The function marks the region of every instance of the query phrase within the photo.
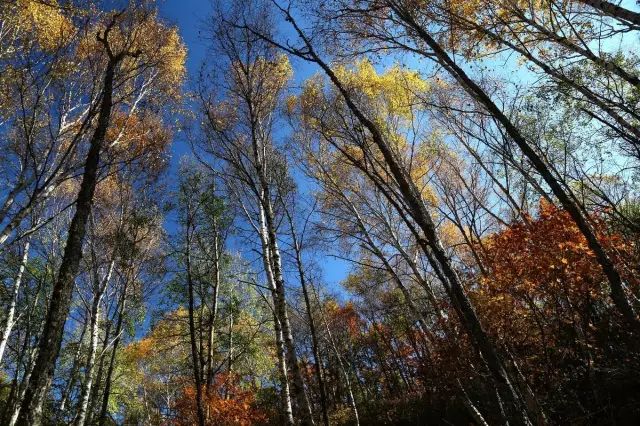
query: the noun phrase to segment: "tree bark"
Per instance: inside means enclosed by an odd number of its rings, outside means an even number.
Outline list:
[[[22,402],[17,422],[18,426],[37,426],[41,425],[42,406],[52,379],[56,362],[61,346],[65,323],[69,312],[74,283],[82,256],[82,248],[97,182],[100,153],[110,121],[112,109],[113,86],[116,66],[123,57],[111,58],[107,66],[104,79],[101,104],[96,129],[90,141],[90,146],[86,159],[82,181],[76,201],[76,210],[69,229],[62,262],[53,288],[43,331],[40,339],[37,359]]]
[[[214,255],[213,264],[213,272],[212,305],[209,318],[209,329],[208,344],[207,365],[206,380],[207,392],[213,381],[214,370],[213,365],[215,330],[215,323],[217,314],[218,302],[218,294],[220,279],[220,258],[219,235],[217,225],[217,221],[214,217],[213,224],[214,239],[213,244]]]
[[[312,342],[312,350],[314,359],[316,380],[318,381],[319,392],[324,426],[329,426],[329,421],[327,405],[326,391],[323,377],[321,369],[321,358],[319,352],[319,348],[315,323],[312,313],[312,309],[307,286],[307,282],[302,259],[302,255],[300,242],[297,237],[293,220],[288,210],[285,211],[290,224],[292,243],[294,249],[297,268],[306,308]]]
[[[259,206],[260,220],[260,237],[262,248],[262,252],[263,264],[266,276],[272,295],[274,306],[274,328],[276,336],[276,348],[278,359],[278,366],[281,376],[281,392],[282,408],[285,418],[286,424],[291,425],[295,424],[293,413],[290,390],[285,353],[284,341],[282,331],[281,323],[276,311],[275,305],[277,304],[276,284],[274,279],[267,233],[265,215],[262,206]]]
[[[82,384],[82,388],[80,398],[80,407],[75,421],[76,426],[84,426],[87,419],[94,374],[96,356],[99,334],[99,327],[100,305],[104,293],[111,278],[116,262],[112,260],[109,265],[108,272],[102,280],[100,280],[96,271],[95,275],[96,287],[90,312],[90,337],[91,335],[89,350],[85,367],[85,377]],[[105,339],[109,338],[105,335]]]
[[[640,26],[640,13],[635,12],[609,2],[601,0],[576,0],[581,3],[582,3],[602,12],[606,15],[613,17],[619,20],[628,22],[634,24],[634,26]]]
[[[198,422],[199,426],[205,426],[205,417],[202,402],[202,390],[200,364],[200,357],[197,345],[197,341],[195,321],[195,310],[194,287],[192,276],[190,246],[191,242],[189,234],[190,230],[186,229],[187,236],[185,252],[186,264],[186,275],[188,290],[188,309],[189,329],[192,357],[192,364],[196,394],[196,402]],[[187,223],[187,228],[191,227],[191,223]],[[190,215],[190,211],[186,214]]]
[[[281,258],[277,242],[277,236],[272,203],[270,193],[270,185],[267,178],[266,161],[266,144],[263,132],[260,126],[260,120],[256,117],[252,117],[251,130],[251,139],[254,165],[258,179],[259,188],[255,188],[258,194],[261,214],[261,220],[264,220],[264,227],[267,246],[268,261],[272,275],[273,283],[275,287],[274,298],[274,309],[280,323],[284,343],[286,360],[290,374],[290,384],[296,404],[297,416],[303,424],[314,424],[311,408],[304,389],[304,385],[292,337],[286,304],[286,297],[282,272]],[[249,107],[252,107],[251,100],[248,100]]]
[[[5,323],[0,342],[0,365],[2,365],[2,361],[7,342],[13,328],[16,308],[19,293],[29,254],[30,243],[28,239],[23,248],[23,253],[12,291],[11,301],[6,316]]]
[[[99,323],[98,317],[100,313],[99,305],[100,301],[99,298],[94,298],[90,311],[90,337],[89,350],[85,366],[84,377],[81,389],[79,409],[75,423],[76,426],[84,426],[87,415],[87,411],[89,404],[89,399],[90,391],[92,387],[98,339],[99,331],[98,323]]]
[[[126,280],[123,287],[115,333],[115,338],[114,340],[109,363],[105,380],[105,386],[102,397],[101,407],[98,419],[99,426],[105,426],[108,416],[108,404],[111,391],[112,379],[118,347],[120,342],[123,324],[124,312],[125,311],[127,291],[129,280]]]
[[[276,312],[281,322],[282,333],[286,350],[286,356],[288,365],[291,375],[292,390],[296,401],[296,405],[301,423],[305,425],[313,425],[314,423],[309,402],[305,393],[304,384],[294,345],[287,309],[284,278],[282,274],[282,267],[281,258],[276,238],[275,226],[271,204],[268,198],[268,192],[265,192],[265,201],[266,207],[265,216],[267,224],[268,239],[275,283],[276,285]]]
[[[417,34],[434,53],[439,61],[473,98],[477,100],[502,126],[542,177],[559,201],[562,206],[570,215],[585,238],[589,247],[593,252],[610,284],[610,295],[615,305],[623,317],[636,333],[640,333],[640,320],[625,293],[622,279],[615,266],[603,247],[598,240],[588,221],[583,215],[579,207],[558,181],[542,158],[535,152],[526,139],[509,119],[491,99],[484,90],[471,79],[427,32],[412,17],[408,11],[400,8],[392,1],[387,1],[402,21]]]

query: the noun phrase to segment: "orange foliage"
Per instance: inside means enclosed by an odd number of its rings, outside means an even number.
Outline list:
[[[239,378],[234,375],[225,374],[217,374],[213,385],[207,390],[203,388],[202,396],[205,415],[207,419],[205,424],[221,426],[246,426],[264,423],[267,419],[266,415],[254,405],[255,397],[253,391],[242,389],[238,386]],[[174,424],[178,426],[185,426],[197,424],[196,389],[192,386],[188,386],[183,389],[181,397],[176,402],[175,409],[177,414]]]
[[[151,114],[132,114],[116,109],[112,115],[112,121],[107,133],[106,138],[113,161],[128,162],[140,159],[146,168],[155,170],[159,169],[164,165],[166,150],[171,140],[171,132],[162,122],[161,117]]]
[[[611,307],[608,283],[585,239],[567,212],[546,203],[541,203],[538,217],[526,223],[517,223],[504,231],[494,235],[484,242],[484,258],[487,274],[479,280],[479,285],[472,295],[489,331],[506,341],[513,347],[545,350],[550,345],[563,345],[560,341],[570,335],[585,345],[589,345],[589,335],[614,311]],[[625,263],[633,257],[633,247],[619,236],[608,231],[603,220],[596,219],[594,226],[599,239],[615,260],[630,288],[638,289],[638,261]]]
[[[359,313],[356,310],[352,302],[348,302],[343,306],[333,303],[328,304],[327,309],[329,316],[329,321],[339,330],[346,330],[352,338],[359,335],[363,326],[362,320]]]

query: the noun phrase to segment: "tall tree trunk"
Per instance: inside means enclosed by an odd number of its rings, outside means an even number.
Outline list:
[[[37,358],[38,346],[31,347],[29,343],[32,337],[33,336],[41,333],[42,323],[33,324],[31,311],[27,312],[26,325],[23,350],[27,355],[27,359],[24,363],[24,373],[18,389],[16,402],[13,406],[13,411],[7,422],[8,426],[14,426],[17,421],[21,406],[21,402],[23,399]],[[37,306],[41,288],[39,288],[36,293],[32,306]]]
[[[82,256],[82,248],[97,182],[100,157],[100,153],[111,118],[113,87],[116,66],[122,58],[118,57],[110,60],[107,66],[104,79],[101,104],[96,129],[91,139],[88,153],[86,158],[81,186],[76,201],[76,210],[69,229],[62,262],[52,292],[43,331],[39,343],[39,350],[35,365],[22,401],[17,423],[20,426],[37,426],[41,425],[42,406],[52,379],[56,362],[61,346],[65,323],[69,312],[74,284]]]
[[[73,364],[71,370],[69,374],[69,379],[65,388],[62,392],[61,398],[59,404],[59,411],[62,413],[66,413],[67,405],[71,392],[75,384],[78,374],[80,368],[81,360],[81,355],[82,345],[86,331],[88,327],[89,323],[85,321],[82,327],[82,330],[79,338],[77,347],[73,357]]]
[[[198,422],[199,426],[205,426],[205,419],[202,401],[202,390],[200,364],[200,356],[197,344],[196,328],[195,323],[195,312],[194,283],[192,278],[191,257],[190,248],[191,242],[189,234],[191,230],[187,229],[187,237],[185,253],[186,261],[186,274],[188,290],[188,306],[189,328],[192,358],[194,380],[194,384],[196,389],[196,402]],[[190,227],[189,223],[186,227]]]
[[[351,201],[345,195],[343,199],[354,216],[360,230],[364,237],[369,249],[383,264],[385,268],[394,281],[401,292],[409,309],[414,317],[418,321],[419,327],[419,331],[425,341],[428,339],[428,319],[427,314],[416,306],[410,293],[382,251],[378,248],[368,230],[359,212]]]
[[[286,350],[286,354],[287,362],[291,376],[292,390],[298,411],[300,422],[306,425],[313,425],[314,423],[309,402],[304,388],[304,384],[294,345],[287,309],[284,277],[282,273],[282,267],[281,258],[276,238],[274,217],[270,201],[268,197],[268,191],[265,191],[265,216],[267,225],[268,239],[274,278],[276,289],[276,312],[281,322],[282,333]]]
[[[118,348],[121,338],[126,301],[127,291],[129,281],[127,278],[123,286],[117,321],[115,332],[115,336],[111,352],[109,364],[107,371],[102,399],[101,407],[98,419],[99,426],[105,426],[108,416],[108,406],[111,390],[112,379],[115,366],[115,362]]]
[[[84,374],[84,379],[82,382],[79,407],[75,423],[76,426],[84,426],[87,415],[87,411],[89,404],[90,391],[92,387],[94,372],[96,354],[99,334],[99,316],[100,312],[99,305],[101,299],[95,296],[90,311],[90,340]]]
[[[227,363],[227,380],[232,380],[233,368],[233,361],[234,351],[233,344],[234,346],[233,337],[234,315],[232,309],[229,316],[228,335],[229,346],[228,350]],[[224,398],[229,400],[229,386],[225,386],[225,391]]]
[[[297,416],[302,424],[314,424],[310,405],[304,389],[304,385],[293,341],[286,304],[286,297],[280,252],[278,247],[275,221],[270,192],[270,184],[267,178],[267,170],[266,159],[267,144],[259,119],[255,118],[251,126],[251,137],[254,161],[259,186],[257,189],[262,217],[264,220],[269,258],[275,289],[274,307],[281,326],[285,349],[285,354],[291,378],[290,382],[294,398],[296,402]]]
[[[274,307],[274,329],[276,336],[276,348],[278,359],[278,367],[281,377],[281,392],[282,410],[285,418],[286,424],[291,425],[295,424],[293,413],[288,375],[287,370],[287,362],[285,356],[285,348],[280,319],[276,312],[277,296],[276,286],[272,266],[264,210],[260,204],[259,208],[260,218],[260,226],[259,231],[262,248],[263,265],[269,287],[271,291]]]
[[[315,321],[312,314],[312,310],[302,258],[301,246],[296,233],[294,223],[289,211],[285,209],[286,214],[290,225],[292,242],[295,253],[296,264],[298,271],[301,286],[303,293],[312,342],[312,349],[315,367],[314,370],[318,383],[321,406],[324,426],[328,426],[329,422],[325,384],[321,369],[321,358],[320,356]]]
[[[331,332],[323,307],[317,294],[316,297],[320,306],[320,311],[323,324],[324,322],[328,340],[336,356],[338,363],[339,370],[343,375],[347,388],[348,396],[348,400],[354,416],[355,426],[359,426],[359,416],[357,407],[352,389],[351,381],[347,370],[345,367],[344,362]]]
[[[602,12],[606,15],[634,24],[636,26],[640,26],[640,13],[632,11],[604,0],[576,0],[581,3],[582,3]]]
[[[93,388],[93,383],[96,355],[100,328],[99,327],[100,305],[103,296],[110,281],[115,265],[115,260],[111,260],[108,270],[103,280],[99,278],[97,271],[94,274],[95,287],[92,304],[90,312],[90,331],[91,329],[89,351],[85,368],[85,377],[82,384],[82,388],[80,398],[80,407],[75,421],[76,426],[84,426],[87,419],[91,392]],[[106,335],[104,339],[109,339]]]
[[[640,321],[637,316],[625,293],[622,279],[614,264],[597,238],[587,219],[583,215],[580,208],[571,196],[558,181],[542,158],[535,152],[526,139],[509,119],[491,99],[488,94],[469,77],[444,50],[436,40],[419,24],[415,21],[410,12],[399,6],[395,1],[387,0],[389,5],[403,22],[416,33],[419,38],[432,50],[441,65],[460,83],[463,88],[491,114],[518,146],[547,184],[558,199],[563,207],[570,215],[585,238],[589,247],[593,252],[610,284],[611,297],[615,305],[625,319],[636,333],[640,333]]]
[[[25,371],[21,380],[20,377],[21,370],[20,365],[27,365],[27,363],[23,364],[25,356],[30,355],[29,344],[29,332],[25,331],[21,347],[17,354],[16,364],[17,368],[14,369],[14,371],[11,388],[8,395],[3,402],[2,414],[0,417],[0,421],[8,424],[12,415],[19,406],[22,385],[24,384]],[[18,333],[18,343],[21,336]]]
[[[111,336],[112,321],[107,318],[107,324],[104,330],[103,340],[100,352],[98,367],[93,385],[91,389],[89,399],[90,403],[88,411],[87,418],[85,424],[94,425],[94,415],[97,411],[97,407],[102,398],[98,397],[103,381],[105,358],[109,344],[109,340]]]
[[[0,365],[2,365],[2,361],[7,342],[13,328],[16,308],[19,293],[29,254],[30,243],[28,239],[23,248],[23,253],[12,291],[11,300],[6,316],[5,323],[0,342]]]
[[[27,390],[28,384],[34,370],[37,353],[39,349],[37,346],[30,354],[29,360],[26,364],[23,380],[18,393],[18,401],[22,401]],[[7,425],[10,426],[14,426],[17,424],[21,408],[21,404],[17,404],[11,416]]]
[[[220,240],[217,227],[217,220],[213,219],[213,226],[214,237],[213,246],[214,253],[213,266],[213,272],[212,305],[209,317],[209,327],[208,346],[207,363],[206,380],[207,392],[213,381],[214,370],[213,365],[214,351],[215,329],[215,323],[217,314],[218,302],[218,295],[220,280]]]

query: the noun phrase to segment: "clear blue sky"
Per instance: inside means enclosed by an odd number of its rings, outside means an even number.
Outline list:
[[[201,39],[201,31],[204,31],[205,21],[210,16],[211,0],[160,0],[161,13],[166,20],[178,26],[183,39],[189,50],[187,65],[189,73],[194,76],[207,55],[206,41]],[[502,61],[498,58],[483,63],[484,73],[492,73],[502,75],[506,77],[513,77],[512,73],[517,73],[520,82],[535,76],[516,64],[516,57],[512,55]],[[347,274],[349,267],[345,262],[326,257],[320,261],[323,267],[326,281],[334,286],[342,280]],[[176,170],[175,166],[181,157],[190,151],[178,133],[172,149],[172,170]],[[296,83],[299,83],[316,71],[313,67],[300,61],[292,60],[294,67]],[[632,10],[638,10],[638,6],[635,0],[624,0],[621,5]],[[408,65],[420,69],[424,64],[418,63],[412,58],[403,58],[402,61]],[[301,189],[308,189],[308,185],[299,181]],[[620,49],[624,50],[626,46],[612,46],[613,50]],[[283,28],[283,33],[288,33],[291,29]]]
[[[160,11],[163,18],[178,27],[181,35],[188,49],[187,67],[190,78],[195,77],[202,63],[206,60],[207,53],[207,41],[202,39],[203,32],[206,31],[206,19],[210,16],[211,2],[207,0],[160,0]],[[335,290],[341,293],[338,284],[347,274],[350,266],[346,262],[327,256],[318,261],[322,268],[325,281]],[[177,165],[181,157],[189,154],[189,148],[180,134],[177,134],[172,147],[171,170],[174,174],[177,169]],[[307,64],[296,60],[292,60],[294,68],[296,82],[300,82],[316,71]],[[308,189],[308,184],[299,180],[300,190]]]

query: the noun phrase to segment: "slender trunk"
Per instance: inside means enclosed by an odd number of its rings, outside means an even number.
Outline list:
[[[208,344],[207,365],[206,380],[207,392],[213,381],[214,370],[213,365],[215,330],[215,323],[217,314],[218,302],[218,294],[220,279],[220,257],[219,236],[217,226],[217,222],[214,218],[213,225],[214,238],[213,245],[214,253],[213,276],[212,301],[212,305],[209,320],[209,329]]]
[[[281,258],[276,238],[275,227],[273,213],[267,191],[265,191],[265,197],[266,203],[265,215],[267,226],[268,238],[274,278],[276,286],[276,311],[280,319],[286,352],[287,363],[291,374],[292,389],[301,423],[310,425],[314,424],[310,406],[304,387],[302,375],[295,350],[287,309],[284,278],[282,272],[282,267]]]
[[[25,356],[29,355],[29,333],[27,329],[24,334],[24,338],[22,340],[22,344],[17,354],[16,364],[17,368],[14,369],[14,372],[11,389],[3,404],[2,414],[0,418],[0,422],[8,423],[12,413],[19,407],[21,389],[24,382],[24,374],[21,380],[20,375],[21,372],[19,366],[23,364]],[[18,342],[20,337],[18,334]]]
[[[14,426],[16,423],[20,412],[21,402],[23,398],[37,358],[38,346],[32,347],[30,345],[32,336],[40,333],[42,325],[41,323],[36,324],[37,329],[33,330],[32,316],[30,310],[27,314],[25,335],[24,340],[23,351],[27,356],[27,360],[24,364],[24,373],[18,389],[16,400],[14,404],[12,413],[8,420],[7,425]],[[38,288],[32,306],[37,306],[41,288]]]
[[[350,200],[345,195],[343,199],[347,206],[351,211],[356,219],[359,228],[365,239],[370,251],[382,262],[385,268],[392,278],[401,292],[410,311],[419,324],[419,330],[425,342],[428,339],[427,332],[428,315],[417,308],[410,293],[382,251],[377,247],[370,234],[359,212]]]
[[[600,11],[607,15],[623,21],[631,23],[635,26],[640,26],[640,13],[632,11],[604,0],[577,0],[577,1]]]
[[[62,393],[59,405],[59,412],[65,413],[66,405],[68,401],[71,391],[76,381],[81,362],[80,363],[82,344],[85,334],[89,324],[88,322],[84,322],[80,336],[78,340],[78,344],[73,358],[73,363],[71,371],[69,375],[69,379],[65,388]]]
[[[194,384],[196,388],[196,401],[198,422],[199,426],[205,426],[205,419],[202,401],[202,391],[200,365],[200,357],[197,345],[197,339],[194,314],[195,315],[194,285],[192,277],[190,245],[190,237],[187,235],[186,248],[186,271],[188,291],[188,304],[189,330],[191,347],[193,370],[194,380]],[[190,232],[188,229],[187,234]]]
[[[97,406],[101,399],[98,397],[103,381],[103,379],[105,358],[111,335],[112,322],[108,320],[104,332],[102,346],[100,352],[100,360],[98,364],[98,369],[96,373],[96,377],[93,383],[89,398],[90,402],[87,418],[85,424],[94,425],[94,416]]]
[[[100,311],[99,306],[101,297],[95,297],[91,307],[90,314],[90,339],[89,350],[85,367],[84,378],[81,390],[79,411],[78,412],[75,423],[76,426],[84,426],[86,420],[89,401],[90,391],[92,387],[96,355],[99,333],[99,319]]]
[[[232,309],[229,316],[228,335],[229,346],[228,351],[228,358],[227,363],[228,361],[227,370],[228,380],[232,380],[233,370],[233,354],[234,350],[233,345],[234,344],[233,339],[233,332],[234,320],[233,311]],[[225,393],[224,398],[229,400],[229,386],[225,386]]]
[[[352,389],[351,381],[348,372],[345,367],[342,358],[332,334],[326,317],[322,306],[320,303],[320,311],[322,318],[327,334],[328,339],[335,354],[338,362],[338,366],[342,374],[343,374],[348,393],[348,400],[352,410],[354,417],[355,426],[359,426],[359,416],[357,407]],[[319,304],[320,302],[318,297]]]
[[[458,379],[458,387],[461,395],[462,401],[465,406],[467,410],[478,426],[489,426],[489,425],[484,418],[476,406],[470,398],[465,389]]]
[[[440,62],[471,96],[475,99],[491,114],[518,146],[547,184],[558,199],[563,208],[568,212],[585,238],[589,247],[593,252],[610,284],[610,296],[618,310],[635,332],[640,332],[640,320],[625,293],[622,278],[611,259],[597,238],[587,219],[583,214],[580,208],[568,192],[561,185],[542,158],[535,152],[526,139],[509,119],[491,99],[486,92],[471,79],[427,32],[412,17],[406,10],[400,9],[391,1],[391,6],[401,19],[425,42],[438,58]]]
[[[266,276],[272,295],[274,306],[274,328],[276,336],[276,348],[278,359],[278,366],[281,376],[281,392],[282,408],[285,418],[286,424],[293,425],[294,421],[287,368],[285,356],[285,350],[280,319],[276,313],[276,307],[277,302],[276,287],[271,264],[271,259],[266,228],[266,221],[263,208],[260,205],[260,238],[262,247],[263,261]]]
[[[37,426],[41,425],[42,406],[52,379],[56,362],[61,346],[65,323],[70,309],[73,287],[82,256],[82,247],[97,181],[100,153],[111,118],[113,87],[116,66],[122,58],[111,59],[106,69],[102,93],[102,99],[96,129],[91,139],[88,153],[86,159],[82,181],[76,201],[76,210],[69,229],[63,257],[59,272],[53,287],[44,327],[39,343],[38,356],[22,402],[17,424],[21,426]]]
[[[28,384],[34,370],[35,363],[38,350],[36,347],[31,354],[26,369],[22,383],[20,387],[19,394],[17,400],[22,401],[26,393]],[[21,410],[21,404],[17,404],[12,414],[7,426],[14,426],[17,424]]]
[[[23,248],[23,254],[17,274],[13,285],[11,300],[6,316],[5,323],[0,342],[0,365],[2,365],[2,361],[7,342],[14,325],[14,320],[17,302],[22,281],[28,259],[30,244],[28,239]]]
[[[106,424],[108,412],[108,404],[110,396],[113,372],[115,367],[115,362],[122,331],[124,314],[126,303],[126,295],[129,280],[126,280],[123,287],[115,332],[115,336],[111,352],[109,364],[106,375],[101,407],[98,422],[99,426],[105,426]]]
[[[95,364],[97,348],[100,329],[99,328],[100,304],[105,291],[111,279],[115,265],[115,260],[111,260],[108,270],[103,280],[99,278],[97,270],[94,270],[94,279],[95,283],[93,300],[90,312],[90,325],[91,335],[89,350],[85,367],[85,377],[83,381],[80,399],[80,407],[76,419],[75,426],[84,426],[87,421],[90,398],[92,393]],[[105,341],[109,338],[105,335]]]
[[[280,252],[278,247],[273,208],[270,197],[270,187],[266,176],[264,151],[265,147],[264,143],[258,139],[256,126],[252,126],[252,144],[255,164],[260,186],[260,207],[266,233],[266,239],[273,280],[275,287],[274,308],[280,323],[284,342],[286,359],[290,373],[292,391],[295,400],[298,417],[302,424],[314,424],[310,405],[304,389],[304,385],[293,341],[286,304],[286,297]]]
[[[6,423],[9,415],[10,410],[15,406],[17,398],[17,394],[19,390],[19,379],[20,369],[16,368],[14,371],[13,378],[11,382],[11,388],[8,394],[3,402],[3,406],[2,413],[0,416],[0,420]],[[17,360],[18,364],[22,362],[22,352],[18,356]]]
[[[304,385],[294,345],[288,316],[281,258],[277,242],[276,227],[270,192],[270,183],[267,177],[267,149],[269,141],[262,127],[262,120],[255,111],[252,96],[248,95],[247,102],[251,116],[250,132],[253,158],[253,162],[258,180],[255,190],[259,195],[258,201],[260,205],[261,215],[261,220],[264,219],[264,227],[266,231],[266,239],[269,257],[268,262],[271,267],[275,288],[274,307],[276,315],[279,319],[285,348],[285,354],[291,378],[290,382],[294,398],[296,402],[297,416],[302,424],[314,425],[311,408],[305,392]]]
[[[328,426],[329,422],[327,404],[326,391],[323,377],[321,369],[321,360],[319,352],[319,348],[315,323],[312,313],[312,309],[309,296],[306,277],[302,260],[301,247],[297,237],[293,219],[287,210],[286,212],[290,225],[292,242],[295,253],[296,264],[298,271],[301,286],[303,293],[312,342],[312,349],[315,367],[314,369],[319,388],[320,399],[323,418],[323,425]]]

